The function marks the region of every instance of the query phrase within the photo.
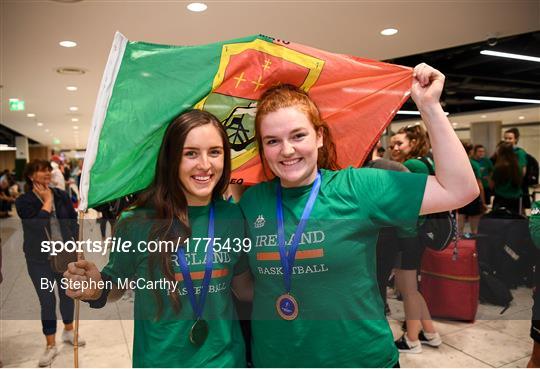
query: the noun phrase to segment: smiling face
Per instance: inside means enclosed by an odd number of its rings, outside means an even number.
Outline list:
[[[317,173],[318,150],[323,144],[322,131],[316,131],[313,125],[302,111],[295,107],[286,107],[267,114],[263,116],[260,126],[263,154],[271,170],[280,180],[283,187],[297,187],[310,184],[315,180]]]
[[[503,138],[504,136],[504,141],[512,145],[513,146],[517,145],[517,140],[515,134],[512,132],[505,132]]]
[[[194,128],[187,134],[183,149],[179,167],[179,178],[189,206],[200,206],[207,205],[211,200],[213,190],[223,174],[224,164],[224,150],[222,138],[217,128],[210,124],[205,125]]]
[[[405,133],[398,133],[392,137],[391,143],[392,147],[392,151],[391,155],[394,160],[401,162],[403,162],[407,160],[411,151],[413,147],[411,142]]]

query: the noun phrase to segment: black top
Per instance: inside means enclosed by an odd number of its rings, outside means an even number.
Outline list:
[[[51,213],[41,209],[43,204],[32,190],[18,197],[15,203],[17,212],[22,221],[24,237],[23,249],[27,260],[36,261],[47,261],[50,253],[41,252],[41,242],[48,239],[45,228],[50,236],[51,232],[50,223]],[[62,236],[64,241],[73,239],[78,241],[78,230],[77,215],[69,198],[66,192],[55,188],[51,188],[54,198],[54,205],[57,218],[59,222]]]

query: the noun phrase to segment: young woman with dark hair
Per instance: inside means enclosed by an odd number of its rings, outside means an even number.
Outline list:
[[[506,142],[500,142],[497,147],[496,156],[496,162],[494,166],[493,173],[490,181],[490,185],[495,195],[493,207],[504,207],[516,213],[520,213],[520,202],[522,195],[522,175],[520,167],[518,163],[518,159],[513,149],[513,144]]]
[[[143,278],[148,281],[180,282],[177,288],[153,289],[139,288],[135,290],[135,323],[133,357],[133,367],[241,367],[246,365],[244,343],[231,298],[231,287],[240,299],[251,299],[249,272],[242,248],[235,247],[244,237],[243,217],[238,207],[221,199],[230,179],[231,165],[228,138],[219,121],[212,114],[199,110],[191,110],[179,116],[167,128],[157,161],[155,178],[151,186],[141,194],[133,208],[122,213],[114,235],[133,242],[129,252],[112,252],[108,263],[100,273],[92,262],[82,261],[71,264],[65,276],[74,281],[87,279],[120,281],[132,278]],[[107,291],[92,288],[85,290],[68,290],[71,297],[91,300],[92,307],[101,307],[106,303]],[[141,251],[136,245],[143,241],[179,241],[180,249],[163,248],[155,252]],[[229,247],[224,246],[229,239]]]
[[[57,284],[60,303],[60,310],[64,325],[62,340],[73,344],[73,319],[74,303],[67,295],[64,287],[60,282],[63,274],[54,272],[50,265],[49,254],[41,251],[41,242],[46,241],[66,241],[78,238],[78,232],[77,215],[66,192],[49,186],[51,179],[51,166],[49,162],[44,160],[33,160],[27,164],[24,175],[25,181],[25,193],[17,198],[15,203],[17,212],[22,222],[24,238],[23,246],[28,272],[38,296],[41,309],[42,331],[45,336],[47,346],[39,360],[39,366],[49,366],[58,352],[55,340],[57,326],[56,309],[56,297],[54,291],[42,288],[43,279],[47,279],[49,285]],[[79,336],[79,345],[85,345],[84,341]]]
[[[254,367],[393,367],[399,365],[398,354],[378,290],[375,267],[375,246],[380,229],[385,226],[416,227],[418,215],[452,209],[466,204],[478,195],[478,189],[466,155],[439,103],[444,81],[443,74],[424,64],[415,67],[412,95],[428,127],[438,171],[436,176],[369,169],[336,169],[336,152],[331,133],[314,103],[305,92],[288,85],[274,87],[264,93],[258,105],[255,128],[261,159],[276,178],[249,188],[240,201],[255,248],[249,254],[249,262],[254,275],[255,291],[252,321],[252,350]]]

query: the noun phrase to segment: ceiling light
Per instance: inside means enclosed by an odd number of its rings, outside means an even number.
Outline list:
[[[73,112],[78,111],[79,108],[76,106],[72,106],[68,108],[70,109],[69,110]]]
[[[397,114],[406,115],[420,115],[422,114],[418,111],[398,110]],[[449,115],[449,113],[444,111],[445,115]]]
[[[77,118],[71,118],[71,121],[73,122],[77,122],[80,120]]]
[[[86,73],[86,70],[81,68],[75,67],[59,67],[54,70],[59,74],[64,75],[82,75]]]
[[[474,98],[475,100],[488,101],[508,102],[523,103],[527,103],[540,104],[540,100],[527,99],[511,98],[499,97],[479,96],[475,96]]]
[[[526,118],[523,116],[519,116],[518,118],[519,120],[523,120]]]
[[[483,114],[482,116],[481,114],[481,118],[487,118],[487,115]]]
[[[37,125],[38,126],[40,127],[44,125],[43,124],[42,122],[38,122]]]
[[[70,48],[77,46],[77,43],[73,41],[66,40],[64,41],[59,42],[59,45],[63,47]]]
[[[202,12],[206,10],[207,9],[207,5],[203,3],[191,3],[187,5],[187,9],[193,12]]]
[[[27,117],[31,118],[37,116],[33,113],[29,113],[28,112]]]
[[[388,36],[394,35],[398,33],[398,30],[393,28],[389,28],[382,30],[380,33],[381,35]]]
[[[495,51],[489,50],[483,50],[479,52],[483,55],[487,55],[514,59],[530,61],[536,62],[540,62],[540,57],[537,57],[524,55],[509,53]]]
[[[73,129],[76,130],[80,127],[77,126],[73,126]]]
[[[51,130],[48,129],[43,130],[47,133]]]
[[[66,90],[71,91],[76,91],[79,89],[75,86],[68,86],[67,85]]]

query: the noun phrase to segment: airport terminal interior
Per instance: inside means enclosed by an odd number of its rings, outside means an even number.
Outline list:
[[[135,291],[130,290],[101,309],[93,309],[81,301],[78,329],[81,341],[75,361],[73,339],[62,334],[60,296],[48,308],[56,311],[59,326],[54,351],[40,319],[44,309],[37,294],[23,245],[31,237],[16,199],[33,190],[25,187],[26,164],[38,160],[51,166],[51,182],[65,194],[72,214],[78,213],[83,238],[100,241],[112,236],[115,218],[134,201],[133,193],[118,185],[117,198],[90,192],[102,169],[108,176],[101,186],[103,193],[120,183],[126,188],[135,188],[144,174],[135,172],[157,154],[166,125],[171,122],[169,93],[177,83],[186,91],[199,92],[207,86],[223,94],[218,82],[227,76],[233,83],[265,88],[264,81],[237,73],[233,79],[221,64],[240,53],[239,49],[203,59],[219,44],[244,38],[274,45],[261,48],[267,60],[262,73],[281,57],[299,70],[309,63],[299,53],[312,51],[319,59],[329,55],[327,64],[352,57],[350,77],[317,90],[313,69],[297,85],[314,82],[313,95],[323,101],[341,100],[323,94],[339,87],[346,99],[356,93],[366,97],[341,107],[367,106],[371,97],[392,96],[394,85],[379,83],[367,93],[362,83],[383,72],[380,62],[402,66],[387,77],[391,78],[424,62],[446,75],[440,104],[454,132],[467,150],[481,191],[475,213],[468,204],[453,215],[455,240],[443,252],[427,248],[417,259],[415,286],[423,295],[434,320],[421,330],[418,346],[407,335],[404,296],[396,285],[405,262],[401,250],[381,279],[380,316],[386,316],[399,352],[400,367],[532,367],[533,346],[540,366],[540,324],[537,343],[530,337],[533,311],[537,254],[534,237],[528,233],[529,219],[540,212],[534,205],[540,198],[537,163],[540,158],[540,4],[539,0],[416,1],[320,0],[212,0],[202,3],[174,0],[0,0],[0,367],[130,367],[138,362],[133,352]],[[369,106],[383,118],[358,115],[358,151],[348,153],[353,166],[373,166],[380,159],[407,167],[402,141],[421,142],[406,135],[414,129],[429,141],[422,116],[408,89],[387,112],[377,112],[377,104]],[[164,45],[185,46],[186,54],[195,46],[210,45],[186,63],[193,71],[178,71],[179,78],[164,74],[159,90],[149,83],[139,100],[122,101],[114,82],[130,93],[129,80],[149,81],[161,74],[161,68],[133,70],[127,63],[148,58],[167,49]],[[232,172],[258,159],[252,111],[260,94],[233,98],[251,103],[221,119],[233,149]],[[519,174],[518,196],[507,202],[496,188],[500,177],[493,176],[505,148],[510,149],[511,163]],[[465,256],[472,249],[472,274],[455,274],[457,268],[447,267],[444,272],[430,269],[439,255],[445,255],[449,263]],[[151,129],[129,123],[142,117],[142,103],[163,121]],[[100,271],[109,261],[110,251],[85,255]],[[191,73],[199,78],[214,66],[221,68],[207,81],[181,79]],[[331,126],[340,114],[323,105],[322,116]],[[183,110],[212,100],[212,94],[200,101],[186,96]],[[336,141],[339,159],[349,133],[341,132]],[[119,153],[133,152],[136,159],[108,154],[109,150]],[[133,50],[131,60],[117,56],[123,49]],[[360,74],[353,70],[353,65],[372,65]],[[231,185],[229,200],[239,201]],[[459,313],[469,303],[473,314]],[[430,149],[419,156],[432,159]],[[435,329],[438,339],[433,339],[428,329]],[[327,361],[321,366],[340,366]],[[122,124],[106,126],[115,119]],[[126,142],[140,142],[131,148]],[[493,288],[496,297],[486,295]],[[504,302],[495,301],[502,293]],[[149,137],[142,143],[136,138]]]

